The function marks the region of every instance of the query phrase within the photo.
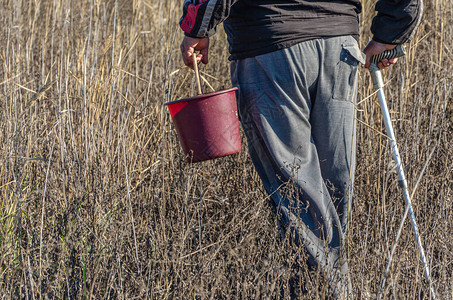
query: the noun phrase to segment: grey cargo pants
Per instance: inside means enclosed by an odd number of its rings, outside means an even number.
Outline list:
[[[364,59],[355,39],[349,36],[309,40],[288,48],[251,58],[231,62],[231,76],[233,85],[238,87],[238,106],[240,119],[247,138],[251,158],[266,190],[271,196],[283,223],[289,231],[295,242],[306,247],[310,264],[320,266],[328,276],[335,296],[341,298],[350,298],[351,293],[348,281],[347,261],[343,252],[344,240],[352,198],[355,162],[355,108],[358,64]]]

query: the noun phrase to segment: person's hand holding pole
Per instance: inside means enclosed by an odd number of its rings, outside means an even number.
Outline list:
[[[194,68],[192,55],[193,55],[195,51],[199,51],[199,54],[197,56],[197,63],[203,62],[206,65],[208,61],[209,38],[194,38],[185,36],[182,42],[180,48],[181,46],[182,57],[185,65],[193,69]]]
[[[366,60],[365,67],[368,69],[371,63],[371,57],[374,56],[378,55],[385,51],[394,49],[397,45],[387,44],[382,43],[372,40],[368,43],[368,44],[363,51],[364,52],[366,56]],[[396,63],[398,59],[396,58],[389,59],[385,58],[383,58],[377,65],[378,68],[381,69],[385,68],[391,65]]]

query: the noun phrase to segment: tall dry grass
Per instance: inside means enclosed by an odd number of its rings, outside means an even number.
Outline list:
[[[181,1],[123,0],[98,1],[0,0],[0,96],[0,253],[0,294],[5,298],[152,298],[156,299],[255,298],[287,298],[290,294],[304,291],[303,298],[324,298],[327,285],[319,274],[303,268],[302,251],[281,238],[266,196],[245,149],[238,155],[192,165],[185,162],[168,114],[162,103],[195,94],[193,75],[183,65],[179,56],[179,45],[182,35],[178,27]],[[453,221],[452,210],[453,118],[452,89],[453,59],[453,5],[450,0],[427,0],[425,18],[404,59],[386,73],[386,92],[411,191],[426,165],[413,199],[413,203],[436,290],[440,299],[453,299]],[[355,199],[347,244],[352,282],[357,298],[371,299],[376,298],[385,267],[404,208],[379,108],[366,70],[361,70],[358,106],[358,162]],[[430,298],[410,224],[406,220],[386,286],[384,298],[405,299]],[[215,90],[229,87],[227,43],[220,29],[211,42],[211,62],[201,70]],[[366,0],[361,18],[363,46],[370,35],[368,29],[375,1]]]

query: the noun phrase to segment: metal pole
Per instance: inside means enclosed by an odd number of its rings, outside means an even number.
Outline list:
[[[384,120],[388,136],[389,136],[394,158],[397,168],[399,179],[399,184],[402,189],[407,209],[405,209],[409,212],[410,218],[415,235],[424,269],[425,276],[428,281],[430,289],[430,293],[433,299],[436,299],[434,288],[432,282],[428,265],[422,244],[421,239],[412,206],[407,183],[394,133],[392,124],[383,89],[384,83],[383,85],[382,74],[377,66],[377,62],[384,58],[388,59],[403,56],[404,52],[400,45],[393,50],[389,50],[384,52],[379,55],[372,58],[372,63],[369,69],[373,81],[374,87],[378,90],[378,94],[380,105]],[[381,296],[385,282],[385,273],[379,297]]]

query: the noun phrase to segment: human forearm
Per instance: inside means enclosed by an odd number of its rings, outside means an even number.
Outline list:
[[[392,45],[402,44],[410,40],[416,29],[419,25],[423,14],[423,0],[379,0],[376,5],[376,10],[378,13],[373,20],[371,28],[373,35],[373,40],[385,44],[394,44]]]
[[[216,26],[227,18],[230,12],[230,7],[239,0],[185,0],[183,7],[183,15],[180,20],[180,28],[184,31],[186,36],[200,38],[209,37],[215,33]]]

